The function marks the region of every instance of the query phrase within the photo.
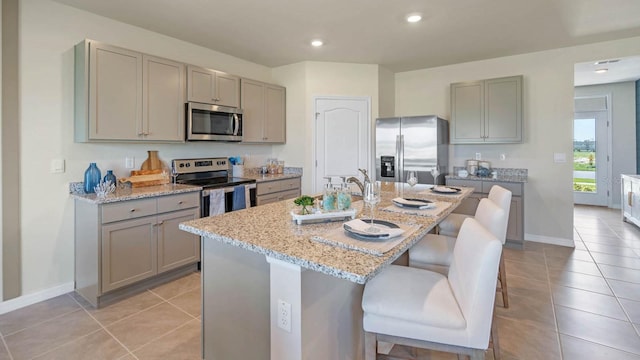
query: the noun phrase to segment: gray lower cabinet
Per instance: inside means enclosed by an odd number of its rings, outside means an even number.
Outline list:
[[[475,189],[473,194],[466,198],[454,212],[469,215],[474,215],[480,199],[487,197],[490,190],[493,185],[498,185],[503,187],[512,192],[512,196],[506,239],[509,244],[522,247],[524,243],[524,183],[492,181],[474,180],[446,179],[446,184],[450,186],[459,186],[472,187]]]
[[[301,192],[301,182],[300,178],[291,178],[289,179],[276,180],[270,181],[258,182],[256,186],[256,205],[262,205],[288,199],[292,199],[300,196]]]
[[[164,277],[175,276],[178,271],[192,271],[192,266],[200,260],[200,250],[199,237],[178,229],[178,223],[199,218],[199,193],[196,192],[105,204],[95,204],[76,199],[75,208],[75,290],[95,306],[99,307],[103,301],[122,296],[128,291],[134,291],[140,287],[162,282]]]

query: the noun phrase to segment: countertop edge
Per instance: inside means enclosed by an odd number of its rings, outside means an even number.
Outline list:
[[[160,185],[152,187],[155,188],[165,187],[162,189],[152,189],[140,190],[146,188],[137,188],[139,192],[137,194],[135,189],[130,190],[132,193],[123,193],[125,192],[129,192],[129,190],[119,190],[103,199],[99,199],[95,194],[82,194],[70,193],[70,197],[76,200],[82,201],[98,205],[126,201],[163,196],[202,191],[202,186],[179,185],[179,189],[172,185],[168,185],[172,188],[167,188],[167,185]],[[117,193],[121,191],[121,195]]]

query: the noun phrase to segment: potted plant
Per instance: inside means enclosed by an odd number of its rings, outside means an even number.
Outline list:
[[[305,215],[310,214],[310,212],[307,208],[307,206],[312,206],[314,202],[314,200],[311,196],[305,195],[299,197],[294,200],[294,203],[299,206],[302,206],[301,215]]]

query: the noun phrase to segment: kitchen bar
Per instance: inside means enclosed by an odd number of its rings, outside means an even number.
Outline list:
[[[320,236],[341,226],[342,222],[296,225],[291,219],[290,211],[296,207],[291,200],[181,223],[180,229],[202,236],[202,335],[203,357],[207,359],[241,358],[246,359],[361,359],[363,354],[361,298],[364,284],[416,243],[474,190],[465,187],[457,195],[437,195],[431,192],[428,186],[418,185],[412,189],[402,183],[383,183],[381,200],[375,218],[397,223],[418,225],[418,229],[382,257],[312,241],[312,236]],[[397,197],[421,198],[453,203],[435,217],[418,216],[380,210],[392,204],[390,199]]]

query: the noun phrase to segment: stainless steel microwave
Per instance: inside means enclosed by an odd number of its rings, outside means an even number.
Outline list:
[[[192,102],[188,102],[186,106],[187,110],[186,119],[187,117],[186,141],[220,141],[237,142],[242,141],[242,134],[243,122],[241,109],[229,107]]]

